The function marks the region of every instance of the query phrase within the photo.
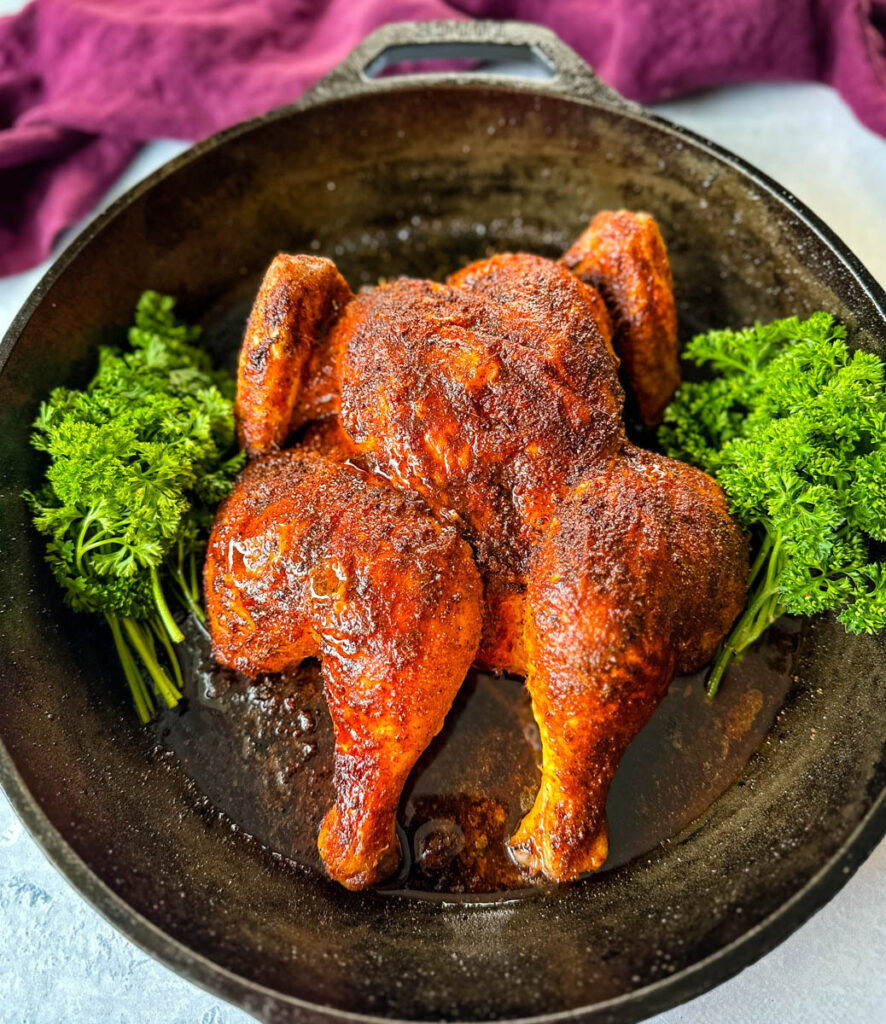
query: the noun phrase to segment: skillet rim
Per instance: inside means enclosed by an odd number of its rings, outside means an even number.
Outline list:
[[[413,1024],[403,1020],[334,1009],[271,989],[218,964],[173,937],[138,912],[119,896],[75,853],[29,791],[0,738],[0,785],[18,816],[43,853],[88,904],[135,945],[189,981],[255,1015],[286,1006],[306,1017],[370,1024]],[[603,1020],[628,1024],[683,1003],[719,985],[771,951],[817,912],[840,890],[886,834],[886,785],[839,850],[797,891],[769,915],[738,938],[680,972],[624,994],[589,1006],[529,1017],[505,1018],[512,1024]],[[374,94],[479,89],[484,92],[529,93],[603,110],[612,115],[657,128],[728,167],[782,205],[820,240],[840,261],[877,310],[886,329],[886,291],[840,238],[792,193],[742,158],[700,135],[618,97],[574,95],[550,83],[478,77],[470,74],[436,74],[384,79],[370,83]],[[367,81],[327,80],[297,100],[208,137],[167,163],[125,192],[66,246],[34,288],[0,342],[0,374],[32,316],[60,276],[117,215],[160,182],[213,149],[276,121],[296,116],[303,111],[347,102],[367,95]]]

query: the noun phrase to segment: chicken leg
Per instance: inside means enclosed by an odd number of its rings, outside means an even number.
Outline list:
[[[394,816],[409,771],[440,727],[478,647],[481,627],[481,584],[468,547],[451,526],[441,525],[413,501],[356,470],[299,448],[250,462],[221,508],[211,534],[205,570],[205,591],[215,659],[250,676],[296,666],[306,657],[319,656],[335,738],[334,779],[336,802],[322,823],[318,843],[329,876],[351,889],[382,881],[400,862]]]
[[[684,464],[625,445],[618,458],[578,485],[561,506],[541,546],[529,579],[526,647],[529,665],[527,682],[542,740],[542,777],[537,799],[510,843],[517,859],[532,871],[561,882],[601,867],[608,849],[605,807],[609,786],[626,747],[651,716],[677,671],[689,671],[706,662],[744,603],[747,554],[745,538],[730,517],[721,490],[708,476]]]

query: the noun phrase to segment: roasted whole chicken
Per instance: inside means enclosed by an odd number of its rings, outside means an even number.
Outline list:
[[[331,261],[319,257],[279,255],[266,274],[249,321],[240,359],[237,406],[240,435],[251,460],[218,512],[205,567],[206,596],[215,657],[250,676],[294,667],[306,657],[319,657],[335,733],[335,804],[322,823],[318,845],[329,875],[350,889],[374,885],[396,869],[400,855],[395,829],[397,807],[408,773],[438,730],[470,664],[525,675],[542,741],[541,782],[536,801],[511,840],[512,856],[529,871],[561,882],[599,868],[607,856],[606,796],[626,745],[650,717],[675,675],[704,665],[744,604],[748,549],[717,484],[701,471],[633,446],[624,436],[622,375],[646,424],[656,423],[679,382],[674,299],[666,249],[654,220],[644,213],[601,212],[559,262],[524,253],[496,255],[454,273],[445,284],[403,278],[353,294]]]

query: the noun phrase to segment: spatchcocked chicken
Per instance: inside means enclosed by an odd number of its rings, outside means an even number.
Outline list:
[[[376,884],[397,868],[396,811],[408,773],[438,731],[470,664],[525,675],[542,741],[541,785],[534,805],[511,840],[512,855],[530,872],[563,882],[600,866],[607,855],[606,795],[624,748],[649,718],[675,675],[704,665],[744,604],[748,549],[717,484],[698,470],[633,446],[624,435],[622,375],[645,422],[656,423],[679,382],[674,299],[665,245],[651,216],[623,211],[600,213],[560,262],[522,253],[493,256],[454,273],[445,284],[403,278],[353,294],[331,261],[315,256],[278,256],[268,270],[250,318],[240,358],[237,409],[242,440],[251,459],[217,516],[205,568],[206,595],[216,659],[250,676],[289,668],[319,656],[335,734],[335,804],[322,823],[318,846],[330,877],[353,889]]]

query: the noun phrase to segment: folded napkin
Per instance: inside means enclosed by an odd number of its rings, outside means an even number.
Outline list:
[[[390,21],[469,17],[510,18],[540,22],[552,28],[624,95],[646,102],[724,83],[767,79],[816,80],[836,86],[863,123],[886,136],[886,0],[673,0],[212,0],[35,0],[17,14],[0,20],[0,276],[24,269],[47,257],[56,234],[88,211],[145,141],[159,136],[194,140],[298,97],[378,25]]]

